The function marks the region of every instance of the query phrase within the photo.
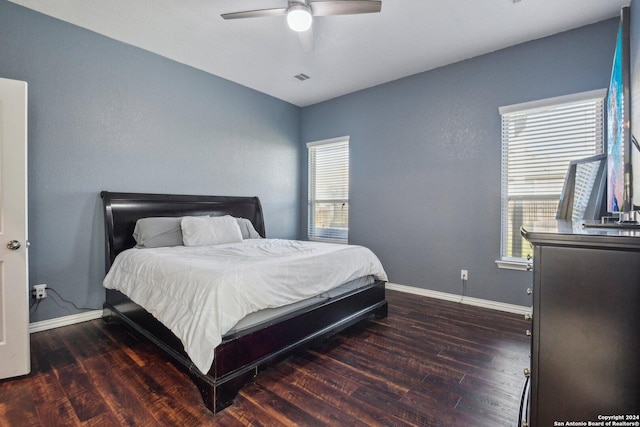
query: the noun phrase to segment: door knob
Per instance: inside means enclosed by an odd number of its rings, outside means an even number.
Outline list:
[[[16,250],[20,248],[21,246],[20,242],[16,240],[12,240],[7,244],[7,248],[12,250]]]

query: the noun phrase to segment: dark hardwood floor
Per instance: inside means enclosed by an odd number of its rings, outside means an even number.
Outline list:
[[[0,382],[0,426],[114,426],[289,425],[312,426],[340,425],[357,426],[387,425],[400,426],[516,426],[520,393],[524,383],[523,368],[529,365],[529,343],[523,331],[531,326],[520,316],[387,290],[390,315],[384,319],[367,321],[267,369],[243,389],[232,406],[214,415],[205,408],[195,386],[188,377],[154,346],[117,323],[107,324],[99,320],[32,334],[32,373],[25,377]]]

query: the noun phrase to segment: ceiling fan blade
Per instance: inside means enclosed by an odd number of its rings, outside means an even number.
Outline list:
[[[312,52],[314,49],[314,44],[313,25],[306,31],[298,32],[298,36],[301,44],[305,52]]]
[[[350,14],[377,13],[381,11],[381,1],[371,0],[329,0],[323,1],[319,0],[317,1],[311,1],[309,4],[311,8],[313,16],[345,15]]]
[[[284,16],[287,14],[287,8],[275,8],[273,9],[268,9],[245,11],[237,12],[221,14],[222,19],[235,19],[252,18],[261,17]]]

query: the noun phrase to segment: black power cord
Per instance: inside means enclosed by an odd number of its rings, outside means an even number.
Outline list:
[[[30,316],[34,314],[37,310],[41,301],[41,299],[36,299],[31,303],[29,308],[30,312]],[[33,308],[33,311],[30,310]]]
[[[77,306],[74,302],[68,300],[62,297],[58,291],[51,287],[47,286],[46,290],[53,292],[57,297],[59,299],[63,302],[72,305],[76,310],[81,311],[96,310],[96,308],[82,307]],[[30,304],[30,315],[35,314],[40,304],[44,298],[36,299]],[[68,311],[69,311],[68,307],[61,305],[55,298],[51,298],[59,307],[63,308]]]
[[[87,311],[88,310],[96,310],[96,308],[80,307],[79,307],[73,302],[65,299],[54,289],[50,287],[45,288],[49,290],[50,290],[56,294],[58,298],[64,302],[72,305],[75,309],[80,311],[83,310]],[[56,302],[54,298],[54,302]],[[61,308],[60,304],[58,304]]]
[[[462,285],[462,291],[459,302],[457,303],[462,304],[463,302],[463,300],[466,294],[466,285],[467,279],[461,279]]]

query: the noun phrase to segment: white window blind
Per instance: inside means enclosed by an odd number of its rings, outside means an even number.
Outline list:
[[[603,149],[603,100],[606,90],[599,90],[499,108],[502,119],[502,229],[501,258],[519,260],[533,254],[530,245],[521,237],[520,227],[524,224],[555,217],[569,162],[601,153]]]
[[[309,179],[308,200],[309,204],[308,233],[309,240],[317,240],[347,243],[348,237],[349,183],[349,141],[348,137],[339,138],[311,143],[307,144],[308,150],[308,167]]]

